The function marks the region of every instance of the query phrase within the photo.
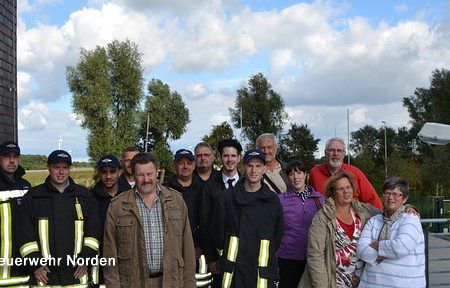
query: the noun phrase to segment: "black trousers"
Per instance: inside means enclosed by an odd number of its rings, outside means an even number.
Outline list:
[[[297,287],[305,269],[306,265],[306,261],[298,260],[292,260],[288,259],[278,258],[279,272],[280,277],[279,282],[278,288],[297,288]]]

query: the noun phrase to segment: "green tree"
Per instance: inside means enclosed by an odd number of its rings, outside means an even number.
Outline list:
[[[142,90],[143,72],[141,55],[138,51],[137,45],[129,41],[120,41],[116,40],[104,47],[97,46],[94,50],[81,49],[80,59],[77,65],[66,67],[66,76],[70,92],[73,94],[73,106],[74,112],[81,116],[81,126],[88,131],[88,154],[92,161],[96,161],[104,154],[108,153],[119,155],[124,148],[135,144],[138,140],[138,124],[137,117],[141,100],[143,96]]]
[[[403,98],[403,104],[408,110],[411,120],[412,126],[410,132],[415,138],[413,142],[415,145],[414,149],[419,155],[421,164],[421,179],[425,190],[430,191],[435,190],[435,186],[444,185],[444,189],[450,191],[450,182],[446,179],[450,179],[450,168],[448,164],[450,160],[450,144],[442,147],[429,145],[424,143],[419,140],[417,134],[426,122],[436,122],[446,124],[450,124],[450,70],[444,69],[437,69],[432,72],[430,80],[430,86],[427,88],[416,88],[414,95]]]
[[[203,141],[209,144],[214,150],[217,154],[217,147],[219,142],[225,139],[234,139],[234,133],[232,128],[228,122],[225,121],[220,124],[216,125],[213,126],[211,131],[209,135],[207,135],[203,136],[202,141]]]
[[[254,145],[258,136],[263,133],[272,133],[276,135],[282,131],[282,127],[288,117],[284,109],[284,101],[280,94],[274,91],[271,85],[261,72],[249,78],[248,87],[243,87],[237,90],[237,95],[234,107],[229,109],[232,122],[235,127],[240,127],[242,122],[242,133],[247,140]]]
[[[171,92],[169,86],[158,79],[153,79],[147,84],[148,93],[146,97],[145,108],[140,117],[140,130],[141,142],[145,144],[147,129],[147,120],[149,120],[149,133],[148,150],[153,150],[158,157],[161,164],[161,168],[165,169],[168,175],[173,171],[172,158],[172,152],[170,151],[169,140],[177,140],[185,133],[187,124],[190,122],[189,111],[184,103],[180,94],[176,91]]]
[[[288,162],[294,160],[299,160],[303,162],[306,166],[308,170],[312,168],[315,164],[315,160],[314,153],[317,152],[320,139],[314,137],[311,131],[306,124],[300,124],[292,123],[287,133],[281,136],[280,139],[278,156],[283,160]]]

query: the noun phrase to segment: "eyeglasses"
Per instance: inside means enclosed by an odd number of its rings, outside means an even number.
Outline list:
[[[352,190],[353,188],[353,187],[349,185],[349,186],[342,187],[336,188],[336,191],[341,192],[348,190]]]
[[[204,158],[206,158],[212,155],[212,153],[206,153],[202,154],[196,154],[195,157],[199,159]]]
[[[330,148],[325,150],[330,153],[336,153],[340,154],[345,153],[345,150],[343,149],[334,149]]]
[[[389,198],[387,197],[394,196],[392,197],[397,198],[404,195],[402,193],[394,192],[385,192],[384,191],[383,196]]]

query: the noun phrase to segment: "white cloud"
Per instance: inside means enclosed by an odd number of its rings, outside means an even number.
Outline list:
[[[395,8],[394,6],[396,12],[404,12],[408,11],[408,5],[405,3],[401,3],[396,5],[395,4]]]
[[[31,102],[27,107],[19,110],[18,119],[20,131],[21,130],[25,131],[30,130],[42,130],[48,125],[48,121],[49,113],[46,105],[41,103]]]
[[[407,125],[407,112],[401,105],[401,99],[412,94],[415,88],[426,86],[432,69],[448,66],[450,56],[450,24],[445,20],[439,20],[431,25],[418,19],[395,23],[387,21],[373,25],[371,20],[355,16],[348,18],[340,14],[347,6],[335,7],[329,2],[299,3],[281,10],[255,12],[236,1],[204,0],[135,1],[127,0],[104,1],[90,0],[91,6],[73,12],[62,26],[40,24],[30,30],[19,16],[18,29],[18,75],[19,97],[27,106],[20,111],[20,130],[29,132],[33,125],[57,139],[62,131],[71,131],[85,137],[86,132],[80,129],[80,120],[72,113],[58,111],[46,112],[36,103],[53,101],[67,95],[65,67],[78,61],[80,48],[93,49],[98,45],[103,46],[115,39],[129,39],[137,43],[143,55],[146,79],[158,78],[181,92],[191,115],[188,133],[172,145],[192,145],[211,130],[211,126],[229,120],[228,107],[233,106],[237,87],[247,85],[248,76],[261,71],[267,76],[275,91],[280,92],[284,98],[291,121],[308,124],[317,137],[325,138],[346,132],[346,109],[350,107],[352,129],[367,124],[380,125],[381,119],[396,125]],[[68,135],[68,141],[73,141],[73,149],[85,150],[85,140],[76,142],[76,136]],[[18,2],[25,11],[34,9],[28,0]],[[48,3],[59,0],[42,0]],[[404,9],[399,5],[397,11]]]

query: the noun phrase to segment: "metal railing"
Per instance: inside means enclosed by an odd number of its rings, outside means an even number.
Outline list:
[[[443,238],[450,235],[448,232],[444,233],[440,232],[434,233],[430,231],[434,223],[441,225],[446,224],[450,224],[450,218],[439,218],[437,219],[420,219],[423,227],[425,242],[425,267],[426,279],[427,287],[444,287],[442,286],[450,287],[450,253],[444,253],[440,255],[443,257],[436,257],[430,258],[430,251],[440,249],[450,249],[450,241],[445,242],[445,244],[437,246],[433,245],[430,245],[429,237],[436,237]],[[430,264],[433,262],[441,262],[448,263],[445,265],[441,265],[440,267],[445,269],[430,269]],[[431,284],[430,281],[430,275],[443,275],[448,273],[448,277],[441,277],[444,278],[449,278],[444,280],[440,279],[436,280],[434,278]]]

